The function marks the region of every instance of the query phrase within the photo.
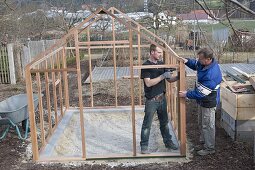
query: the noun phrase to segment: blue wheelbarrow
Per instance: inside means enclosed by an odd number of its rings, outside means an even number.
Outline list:
[[[8,130],[9,132],[10,127],[14,127],[20,139],[26,139],[28,134],[29,128],[29,121],[28,116],[29,118],[28,109],[28,103],[27,94],[20,94],[8,98],[0,103],[0,127],[5,127],[0,135],[0,139],[2,139],[6,137]],[[37,94],[33,94],[34,108],[37,108],[39,102],[38,101],[38,96]],[[22,123],[22,126],[25,132],[24,136],[21,135],[19,127],[18,128],[19,123]]]

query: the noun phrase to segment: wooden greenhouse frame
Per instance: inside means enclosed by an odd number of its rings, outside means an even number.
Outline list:
[[[176,53],[170,48],[166,42],[142,26],[114,7],[112,7],[107,10],[103,8],[98,9],[77,26],[71,29],[67,34],[48,49],[37,56],[36,59],[26,66],[26,86],[28,97],[28,103],[32,145],[33,161],[53,161],[53,159],[40,159],[40,154],[47,144],[49,140],[67,111],[74,109],[70,106],[69,101],[70,95],[68,89],[68,73],[72,72],[77,74],[79,101],[80,122],[82,145],[82,157],[54,158],[54,160],[60,161],[81,160],[98,159],[94,157],[91,158],[86,156],[86,149],[84,119],[84,114],[87,108],[95,108],[93,101],[93,91],[92,80],[90,80],[90,93],[91,100],[90,107],[83,107],[82,88],[82,83],[80,63],[80,50],[87,50],[89,58],[89,71],[90,79],[92,76],[91,49],[96,49],[111,48],[113,52],[114,78],[115,94],[115,106],[106,106],[101,108],[105,109],[109,107],[114,108],[131,107],[133,139],[133,150],[131,155],[113,156],[106,155],[99,158],[118,158],[151,157],[182,156],[186,156],[186,122],[185,99],[178,97],[178,90],[185,90],[185,66]],[[171,68],[176,68],[180,73],[180,81],[167,85],[167,100],[169,117],[177,137],[180,147],[180,153],[174,153],[141,155],[137,153],[136,147],[135,122],[135,107],[142,107],[141,99],[142,93],[141,87],[143,82],[139,79],[139,105],[135,105],[134,98],[134,70],[150,68]],[[130,67],[130,82],[131,106],[119,106],[117,101],[116,74],[116,48],[124,48],[129,49]],[[93,23],[97,22],[103,15],[109,15],[112,19],[112,41],[90,41],[90,29]],[[165,65],[146,66],[142,66],[141,59],[141,48],[148,47],[148,43],[143,45],[141,38],[145,39],[149,43],[154,44],[162,49],[165,61]],[[125,26],[129,32],[128,39],[124,40],[116,40],[115,33],[115,21],[119,22]],[[76,68],[67,68],[67,50],[75,50]],[[33,100],[33,91],[39,94],[38,116],[36,120],[36,112]],[[44,117],[43,103],[46,102],[46,109],[49,127],[45,132]],[[138,64],[135,65],[133,59],[133,49],[137,48],[138,58]],[[79,34],[85,32],[87,35],[87,41],[83,42],[79,41]],[[55,124],[53,127],[51,117],[54,110],[55,118]],[[45,100],[43,102],[42,96],[43,87],[45,90]],[[133,40],[133,34],[137,35],[137,44]],[[69,41],[73,41],[74,46],[66,46]],[[49,92],[52,87],[52,94]],[[38,137],[38,131],[40,137]]]

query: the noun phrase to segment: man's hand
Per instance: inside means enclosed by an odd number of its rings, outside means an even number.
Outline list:
[[[184,62],[182,63],[187,63],[189,61],[185,58],[181,57],[178,57]]]
[[[164,73],[160,76],[164,79],[170,79],[172,77],[172,73],[170,72],[166,72]]]
[[[179,97],[186,97],[187,91],[179,91]]]

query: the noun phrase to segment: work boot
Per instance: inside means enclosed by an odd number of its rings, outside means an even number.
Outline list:
[[[150,154],[150,153],[147,146],[145,147],[146,146],[141,146],[141,154]]]
[[[145,150],[141,150],[141,154],[150,154],[149,150],[147,149]]]
[[[195,151],[199,151],[203,149],[204,149],[203,145],[195,145],[194,148]]]
[[[203,150],[198,151],[197,154],[201,156],[209,155],[210,154],[214,154],[215,152],[215,150],[201,149]]]
[[[174,144],[172,140],[167,143],[165,143],[165,147],[169,149],[177,150],[178,148],[178,146]]]

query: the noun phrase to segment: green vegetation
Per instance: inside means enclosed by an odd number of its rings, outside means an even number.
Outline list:
[[[215,9],[219,9],[223,7],[224,6],[224,2],[223,4],[222,0],[212,0],[208,1],[205,1],[207,6],[210,7],[208,8],[214,10]],[[202,0],[198,0],[200,4],[204,5],[205,7],[204,2],[203,0]]]
[[[255,30],[255,20],[234,20],[232,19],[231,21],[234,28],[236,29],[240,29],[247,30],[247,31],[254,32]],[[226,28],[226,26],[220,23],[216,24],[200,24],[201,29],[205,31],[206,32],[212,32],[212,30],[223,29],[221,28]],[[228,22],[226,21],[222,22],[227,24],[225,25],[228,25]]]

